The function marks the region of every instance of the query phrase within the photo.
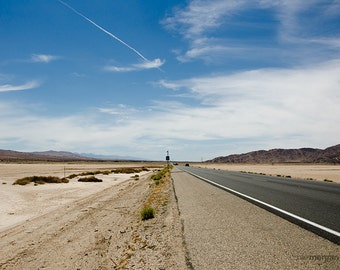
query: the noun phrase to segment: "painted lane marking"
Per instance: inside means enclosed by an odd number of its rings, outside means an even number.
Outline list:
[[[331,229],[314,222],[289,212],[277,207],[257,199],[237,191],[219,184],[212,181],[201,176],[195,174],[189,171],[183,170],[184,171],[200,179],[220,188],[230,192],[234,194],[236,194],[242,198],[246,198],[247,200],[255,202],[268,208],[273,210],[290,217],[299,221],[307,224],[318,229],[328,233],[334,236],[339,239],[335,240],[336,243],[339,243],[340,235],[340,232]],[[334,242],[334,239],[329,239],[331,240]]]

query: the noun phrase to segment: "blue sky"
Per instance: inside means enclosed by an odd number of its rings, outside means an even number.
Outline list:
[[[21,151],[37,151],[52,150],[139,157],[155,160],[163,160],[168,149],[172,159],[201,161],[219,156],[261,149],[310,147],[323,148],[340,143],[340,1],[296,0],[193,0],[189,1],[171,0],[145,0],[141,1],[121,0],[63,0],[0,0],[0,148]]]

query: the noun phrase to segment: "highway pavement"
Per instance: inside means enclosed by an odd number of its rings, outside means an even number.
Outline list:
[[[203,181],[192,175],[181,170],[176,166],[171,173],[182,224],[188,269],[202,270],[211,269],[244,269],[248,270],[266,269],[270,270],[275,269],[303,269],[307,270],[322,269],[336,270],[340,269],[340,246],[285,219],[220,188]]]
[[[185,171],[199,178],[228,191],[251,202],[285,218],[338,244],[340,243],[340,184],[276,177],[254,174],[242,173],[193,167],[179,166],[177,168]]]

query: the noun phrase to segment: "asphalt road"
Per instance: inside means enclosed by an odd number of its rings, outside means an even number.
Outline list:
[[[252,202],[320,235],[338,244],[340,243],[340,185],[332,183],[320,182],[268,176],[262,175],[243,173],[225,171],[192,167],[184,167],[178,166],[179,169],[186,171],[205,180],[211,181],[210,183],[225,187],[231,192]],[[276,208],[284,210],[279,212]],[[243,194],[250,197],[244,198]],[[285,214],[285,210],[287,212],[292,215]],[[296,220],[295,215],[300,218]],[[261,202],[252,200],[252,198]],[[307,224],[304,220],[309,221]]]

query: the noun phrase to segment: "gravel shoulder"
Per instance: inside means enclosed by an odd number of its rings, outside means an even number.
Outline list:
[[[295,225],[267,211],[198,179],[186,173],[175,168],[172,173],[173,180],[184,231],[184,240],[186,245],[187,257],[192,269],[198,270],[202,269],[340,269],[340,247],[333,243]]]

